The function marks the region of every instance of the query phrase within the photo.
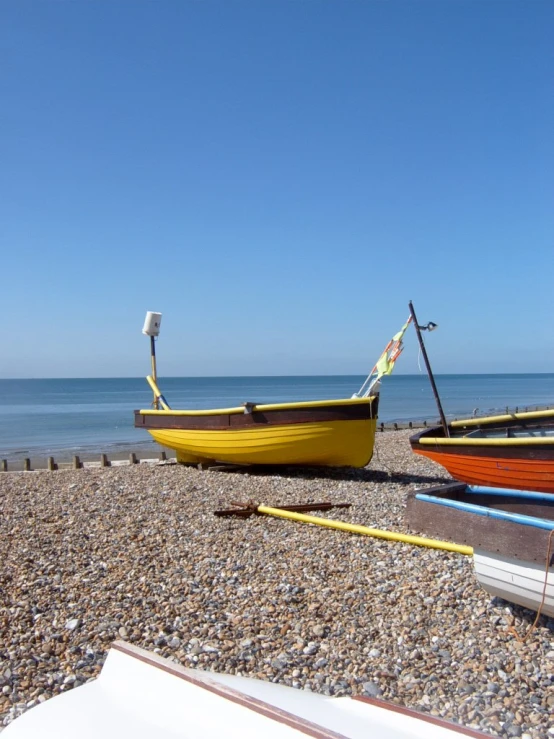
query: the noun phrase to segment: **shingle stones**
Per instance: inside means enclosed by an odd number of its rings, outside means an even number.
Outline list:
[[[248,675],[330,695],[371,694],[501,736],[543,739],[554,726],[554,623],[543,616],[527,641],[520,641],[534,619],[532,612],[489,597],[476,583],[471,558],[267,517],[219,518],[212,513],[238,499],[273,505],[319,501],[348,502],[353,505],[318,515],[408,533],[403,515],[408,490],[440,483],[446,474],[431,462],[411,454],[406,431],[378,433],[375,457],[367,469],[257,473],[204,471],[166,464],[0,475],[0,725],[54,695],[74,688],[97,676],[111,643],[119,637],[192,667]]]

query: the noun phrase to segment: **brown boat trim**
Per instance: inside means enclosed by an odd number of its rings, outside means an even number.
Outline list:
[[[135,411],[135,427],[150,429],[163,429],[236,430],[254,428],[262,426],[273,426],[340,421],[347,421],[376,419],[378,410],[378,400],[376,397],[370,404],[340,405],[325,407],[311,407],[283,410],[253,411],[249,413],[239,414],[222,413],[211,415],[196,415],[144,414],[139,410]]]
[[[539,444],[535,445],[515,446],[505,446],[496,445],[488,447],[484,445],[477,446],[467,445],[427,445],[412,444],[412,450],[417,453],[423,455],[463,456],[479,458],[498,459],[517,459],[533,461],[554,461],[554,445],[550,444],[548,448]]]
[[[423,714],[415,709],[402,706],[378,699],[365,696],[356,696],[351,699],[370,704],[380,708],[384,708],[400,714],[412,717],[441,727],[447,729],[478,739],[490,739],[490,735],[475,729],[470,728],[445,719],[427,714]]]
[[[272,705],[227,686],[216,683],[209,673],[202,675],[192,675],[190,671],[180,665],[170,663],[158,655],[152,654],[134,645],[118,640],[112,644],[112,648],[152,666],[156,667],[185,681],[253,711],[277,722],[282,723],[315,739],[349,739],[344,735],[333,731],[304,719]]]
[[[412,450],[420,455],[432,455],[435,460],[440,457],[446,459],[450,457],[460,458],[465,457],[477,460],[503,460],[507,461],[511,460],[531,463],[536,462],[554,462],[554,448],[548,449],[532,447],[518,448],[504,448],[500,449],[496,447],[488,449],[482,447],[478,449],[474,448],[459,447],[453,446],[453,447],[437,449],[436,447],[417,447]]]
[[[112,644],[112,648],[166,672],[185,681],[278,722],[286,725],[316,739],[349,739],[344,735],[326,728],[253,697],[227,686],[216,683],[209,673],[198,675],[190,674],[194,671],[177,664],[173,664],[164,658],[121,640],[117,640]],[[352,700],[370,704],[378,708],[402,714],[414,719],[440,726],[476,739],[484,739],[491,736],[478,731],[441,718],[422,713],[414,709],[400,706],[381,700],[364,696],[353,696]]]

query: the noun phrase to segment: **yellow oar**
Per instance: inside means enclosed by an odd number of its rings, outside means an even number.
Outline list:
[[[473,547],[461,545],[422,537],[400,534],[349,523],[307,515],[261,505],[257,508],[258,512],[273,516],[317,525],[358,534],[416,545],[431,548],[455,552],[469,556],[473,556]]]

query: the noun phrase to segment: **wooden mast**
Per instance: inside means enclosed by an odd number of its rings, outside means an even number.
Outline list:
[[[446,438],[450,436],[447,422],[443,410],[433,375],[421,333],[421,329],[426,329],[429,327],[419,327],[413,306],[412,301],[409,301],[409,308],[417,335],[419,343],[425,363],[437,406]]]

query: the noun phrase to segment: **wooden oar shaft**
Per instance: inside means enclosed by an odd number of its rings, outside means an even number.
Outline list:
[[[301,514],[260,505],[257,512],[273,516],[317,525],[358,534],[416,545],[425,547],[450,551],[470,556],[474,555],[472,547],[421,537],[396,533],[343,522],[339,521]]]

